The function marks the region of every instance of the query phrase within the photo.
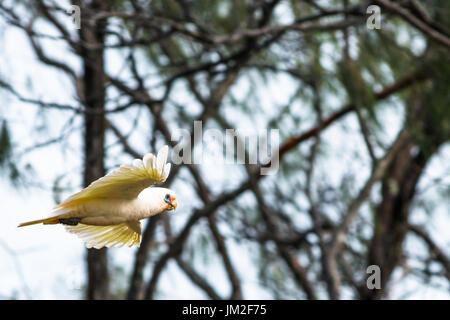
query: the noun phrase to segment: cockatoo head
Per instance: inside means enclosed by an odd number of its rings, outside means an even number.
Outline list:
[[[177,201],[175,192],[169,189],[165,188],[154,187],[150,187],[145,189],[140,193],[138,197],[146,203],[153,214],[158,214],[163,212],[167,210],[172,210],[176,209],[177,205]]]
[[[169,189],[162,188],[160,189],[164,189],[164,198],[163,200],[166,205],[167,203],[167,209],[165,210],[175,210],[177,207],[177,201],[176,197],[175,192]]]

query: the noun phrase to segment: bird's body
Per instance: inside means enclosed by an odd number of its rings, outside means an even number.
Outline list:
[[[175,209],[177,205],[175,193],[171,189],[151,187],[147,187],[152,184],[165,181],[170,171],[170,164],[166,164],[168,148],[163,147],[156,158],[151,154],[145,154],[143,161],[136,159],[131,166],[126,165],[95,181],[89,186],[78,193],[73,195],[54,208],[54,214],[50,217],[43,219],[26,222],[19,225],[19,227],[41,223],[46,224],[63,224],[69,232],[75,233],[87,241],[87,246],[96,248],[118,246],[125,244],[131,245],[140,245],[141,235],[141,225],[138,221],[166,211]]]
[[[75,205],[68,210],[70,211],[54,216],[60,219],[69,219],[80,218],[79,223],[101,226],[113,225],[131,221],[141,220],[163,212],[167,209],[167,204],[162,200],[166,194],[174,194],[171,190],[164,188],[158,188],[150,187],[142,191],[137,198],[131,199],[94,199]]]
[[[79,223],[101,226],[114,225],[126,222],[144,219],[158,213],[153,213],[145,208],[143,203],[138,199],[129,200],[117,199],[105,200],[99,199],[97,200],[92,200],[76,206],[69,212],[58,217],[64,219],[80,218]]]

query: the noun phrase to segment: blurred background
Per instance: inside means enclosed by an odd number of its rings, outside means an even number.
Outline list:
[[[450,299],[450,89],[450,2],[434,0],[370,1],[338,0],[128,0],[56,1],[44,0],[0,0],[0,263],[0,299]],[[181,128],[193,134],[194,121],[202,121],[203,130],[238,129],[256,137],[275,129],[280,133],[272,154],[279,156],[279,170],[270,175],[260,175],[265,163],[248,164],[254,150],[247,149],[245,164],[220,163],[222,142],[212,138],[182,141],[204,157],[199,163],[175,165],[166,183],[178,196],[178,210],[145,220],[140,248],[86,249],[81,240],[66,232],[62,226],[35,226],[17,230],[17,223],[49,215],[52,207],[110,170],[167,144],[172,147],[181,141],[172,137]],[[235,135],[235,143],[245,143],[245,136]]]

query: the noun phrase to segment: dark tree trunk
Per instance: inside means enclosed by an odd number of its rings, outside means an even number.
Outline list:
[[[409,117],[409,126],[412,132],[419,132],[428,138],[426,145],[417,142],[413,135],[403,149],[399,151],[388,170],[382,182],[382,199],[375,212],[374,236],[369,247],[368,265],[379,265],[381,272],[381,290],[366,290],[362,297],[366,299],[379,299],[386,295],[388,291],[387,285],[396,267],[401,265],[404,254],[403,246],[404,240],[409,230],[409,216],[419,180],[429,160],[443,142],[441,135],[431,124],[431,115],[427,110],[426,104],[418,96],[415,101],[411,101],[411,111]]]
[[[104,65],[103,49],[91,49],[95,46],[97,48],[103,44],[104,38],[105,21],[99,20],[92,25],[83,24],[80,30],[80,38],[88,45],[94,45],[90,48],[82,47],[82,54],[84,69],[84,74],[82,80],[82,86],[84,102],[87,112],[84,118],[84,185],[87,186],[93,181],[101,177],[105,174],[104,161],[104,146],[105,124],[104,114],[105,94]],[[107,256],[107,248],[101,249],[88,249],[87,254],[87,262],[88,280],[86,296],[87,299],[105,299],[109,298],[109,282]],[[82,7],[82,15],[88,15],[105,6],[103,1],[93,1],[84,11]]]
[[[387,292],[386,286],[396,266],[400,264],[402,258],[403,248],[403,242],[408,230],[408,218],[412,201],[415,193],[417,183],[427,162],[427,158],[421,152],[415,156],[410,155],[414,144],[410,142],[399,152],[389,169],[388,173],[382,183],[382,200],[376,210],[374,235],[369,250],[369,265],[378,265],[381,270],[381,290],[367,290],[367,299],[379,299]]]

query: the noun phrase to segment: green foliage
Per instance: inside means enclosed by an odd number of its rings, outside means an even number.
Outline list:
[[[376,115],[374,107],[374,99],[373,90],[372,86],[368,85],[361,75],[361,68],[358,63],[351,60],[344,60],[338,64],[338,70],[340,79],[342,84],[346,90],[351,102],[358,108],[362,108],[368,111],[369,116],[372,120],[376,120]]]
[[[450,60],[448,54],[448,52],[437,48],[435,57],[433,57],[428,65],[433,73],[433,83],[430,90],[427,92],[425,100],[426,105],[425,107],[429,110],[430,118],[429,126],[435,128],[442,140],[446,140],[450,139],[450,90],[449,86],[450,82]]]
[[[429,49],[425,58],[424,65],[431,79],[420,87],[416,87],[415,91],[411,92],[408,101],[410,105],[409,126],[414,135],[416,141],[420,147],[422,153],[427,157],[432,156],[440,145],[450,139],[450,92],[448,84],[450,83],[450,65],[447,52],[438,47]],[[418,118],[424,121],[417,121]],[[447,60],[447,64],[442,62]]]
[[[389,76],[392,74],[394,78],[397,78],[405,73],[405,71],[410,70],[411,64],[417,63],[417,58],[412,54],[411,49],[398,43],[398,33],[393,30],[386,29],[382,29],[375,32],[368,31],[361,34],[359,44],[358,62],[377,81],[384,83],[388,80],[391,81]],[[386,66],[388,66],[390,74],[386,74]]]

